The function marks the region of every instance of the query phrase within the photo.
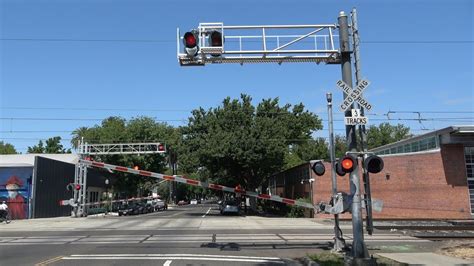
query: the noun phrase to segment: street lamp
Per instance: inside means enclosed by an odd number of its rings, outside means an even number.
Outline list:
[[[109,194],[108,193],[108,187],[110,182],[108,178],[105,180],[106,190],[106,204],[107,202],[106,209],[106,213],[108,213],[109,206],[108,205]]]

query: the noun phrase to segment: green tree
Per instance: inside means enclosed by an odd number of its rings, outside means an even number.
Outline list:
[[[41,139],[38,144],[28,148],[27,152],[30,153],[49,153],[53,154],[64,153],[71,153],[70,149],[66,150],[64,149],[62,144],[61,143],[61,137],[57,136],[53,137],[46,140],[46,145],[45,147]]]
[[[395,142],[408,138],[412,136],[410,133],[410,128],[405,126],[401,124],[397,124],[396,126],[391,125],[388,123],[382,123],[377,126],[373,125],[368,128],[367,133],[367,141],[368,149],[374,148]]]
[[[90,144],[129,143],[160,142],[166,144],[167,148],[176,146],[180,138],[178,129],[163,123],[157,123],[153,118],[147,117],[140,117],[132,119],[128,121],[120,117],[110,117],[103,120],[101,124],[90,127],[81,127],[73,131],[71,143],[76,149],[81,139]],[[149,171],[162,173],[166,171],[167,162],[167,156],[163,154],[143,154],[139,155],[113,155],[95,156],[94,160],[98,160],[112,164],[131,167],[137,166],[140,169],[145,169]],[[155,185],[156,181],[154,178],[141,177],[139,178],[135,175],[131,175],[120,173],[116,173],[119,177],[116,187],[121,191],[125,192],[130,195],[135,195],[139,188],[142,194],[146,193]]]
[[[57,136],[57,137],[50,138],[46,140],[45,154],[46,153],[66,153],[69,151],[66,151],[61,143],[61,137]],[[70,151],[69,152],[70,154]]]
[[[254,107],[251,102],[251,96],[241,95],[240,99],[225,98],[221,106],[206,111],[202,108],[193,111],[187,127],[182,127],[183,139],[182,148],[193,163],[195,168],[202,166],[209,172],[209,176],[213,181],[230,186],[240,184],[248,190],[253,190],[266,181],[269,176],[282,170],[285,165],[285,159],[290,150],[290,146],[303,143],[311,139],[311,132],[322,128],[321,121],[316,115],[304,110],[304,104],[280,106],[278,98],[264,100]]]
[[[43,143],[41,139],[38,144],[39,145],[35,145],[31,147],[28,147],[27,152],[28,153],[43,153],[45,152],[45,148]]]
[[[346,137],[344,136],[339,135],[335,135],[335,140],[334,138],[335,145],[334,143],[335,149],[335,158],[342,158],[348,150],[346,141]]]
[[[298,156],[304,162],[308,162],[314,159],[329,159],[329,153],[328,144],[324,138],[317,138],[315,139],[310,139],[304,142],[294,146],[293,149]]]
[[[15,148],[12,144],[6,143],[5,143],[2,141],[0,141],[0,154],[17,154],[17,152]]]

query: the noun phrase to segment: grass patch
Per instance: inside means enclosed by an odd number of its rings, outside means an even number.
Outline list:
[[[309,258],[322,266],[337,266],[344,265],[344,255],[342,254],[333,253],[329,252],[324,252],[316,254],[308,255]],[[375,255],[374,254],[374,258],[376,258],[376,261],[377,265],[384,266],[405,266],[409,264],[400,263],[396,261],[383,257]]]
[[[307,255],[310,259],[316,262],[322,266],[335,266],[344,265],[344,259],[343,255],[327,252],[317,253],[319,254]]]

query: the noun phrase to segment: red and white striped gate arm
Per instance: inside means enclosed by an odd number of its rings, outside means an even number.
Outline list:
[[[302,207],[307,208],[314,209],[314,206],[310,203],[300,201],[292,199],[284,198],[277,196],[265,194],[261,194],[254,192],[250,191],[246,191],[242,189],[233,188],[211,183],[203,182],[198,180],[190,179],[180,176],[173,176],[167,175],[146,171],[140,170],[136,170],[132,168],[125,167],[108,164],[100,162],[91,161],[87,160],[79,160],[79,163],[92,167],[108,169],[115,171],[124,172],[143,176],[154,177],[160,179],[177,182],[190,185],[216,190],[229,192],[234,193],[239,193],[251,197],[284,203],[288,205],[293,205]]]

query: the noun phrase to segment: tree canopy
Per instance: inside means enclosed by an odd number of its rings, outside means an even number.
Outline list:
[[[373,125],[368,128],[367,133],[367,141],[368,149],[374,148],[395,142],[408,138],[412,136],[410,133],[410,128],[405,126],[401,124],[393,125],[388,124],[390,123],[382,123],[377,126]]]
[[[161,142],[166,144],[167,156],[159,154],[143,155],[119,155],[97,156],[93,159],[113,164],[131,167],[137,166],[152,172],[169,173],[169,158],[178,161],[179,173],[187,175],[193,178],[229,186],[241,185],[243,188],[253,190],[266,182],[268,177],[283,170],[305,163],[313,159],[322,159],[329,160],[328,144],[325,138],[312,138],[314,131],[322,129],[320,117],[306,110],[303,104],[289,105],[281,105],[278,98],[264,99],[256,105],[252,105],[252,97],[243,94],[237,99],[225,98],[221,105],[207,110],[201,107],[192,111],[186,126],[174,127],[164,123],[160,123],[149,117],[140,117],[129,120],[119,117],[110,117],[103,120],[101,124],[90,127],[80,127],[73,132],[72,145],[76,148],[80,139],[92,144],[109,143]],[[377,126],[370,126],[368,130],[368,147],[371,148],[397,141],[410,136],[408,128],[402,125],[392,126],[386,122]],[[119,190],[134,194],[139,188],[145,190],[154,184],[155,180],[148,178],[138,178],[133,175],[117,173],[120,177],[116,185]],[[46,141],[46,146],[40,141],[36,146],[28,148],[29,152],[63,151],[59,136]],[[347,149],[345,136],[335,135],[336,158],[342,157]],[[186,187],[186,191],[177,191],[184,196],[203,194],[201,190]],[[162,185],[162,191],[167,190]]]
[[[176,146],[179,138],[179,130],[164,123],[158,123],[153,118],[147,117],[140,117],[132,119],[128,121],[120,117],[110,117],[103,120],[101,124],[90,127],[80,127],[73,132],[73,137],[71,143],[76,149],[81,138],[86,142],[93,144],[123,143],[158,142],[165,143],[168,149]],[[149,171],[162,173],[166,171],[167,157],[162,154],[144,154],[140,155],[111,155],[97,156],[93,159],[113,164],[131,167],[136,167]],[[130,193],[134,193],[138,187],[148,189],[156,180],[152,178],[138,178],[134,175],[118,174],[120,177],[116,185],[121,190]]]
[[[304,143],[311,139],[311,132],[322,128],[321,121],[316,115],[304,110],[304,104],[293,105],[287,104],[280,107],[279,98],[262,100],[257,106],[253,106],[251,97],[247,95],[241,95],[240,99],[225,98],[221,106],[207,110],[201,108],[194,110],[187,126],[182,128],[183,138],[182,152],[188,155],[185,159],[189,170],[203,168],[208,172],[210,178],[223,184],[233,186],[239,184],[248,189],[253,189],[265,182],[267,177],[283,169],[285,165],[285,159],[292,145]]]
[[[0,154],[17,154],[17,152],[15,148],[12,144],[6,143],[2,141],[0,141]]]
[[[61,143],[61,137],[57,136],[53,137],[46,140],[46,147],[43,143],[41,139],[38,144],[28,148],[27,152],[30,153],[49,153],[53,154],[64,153],[71,153],[70,149],[66,150]]]

